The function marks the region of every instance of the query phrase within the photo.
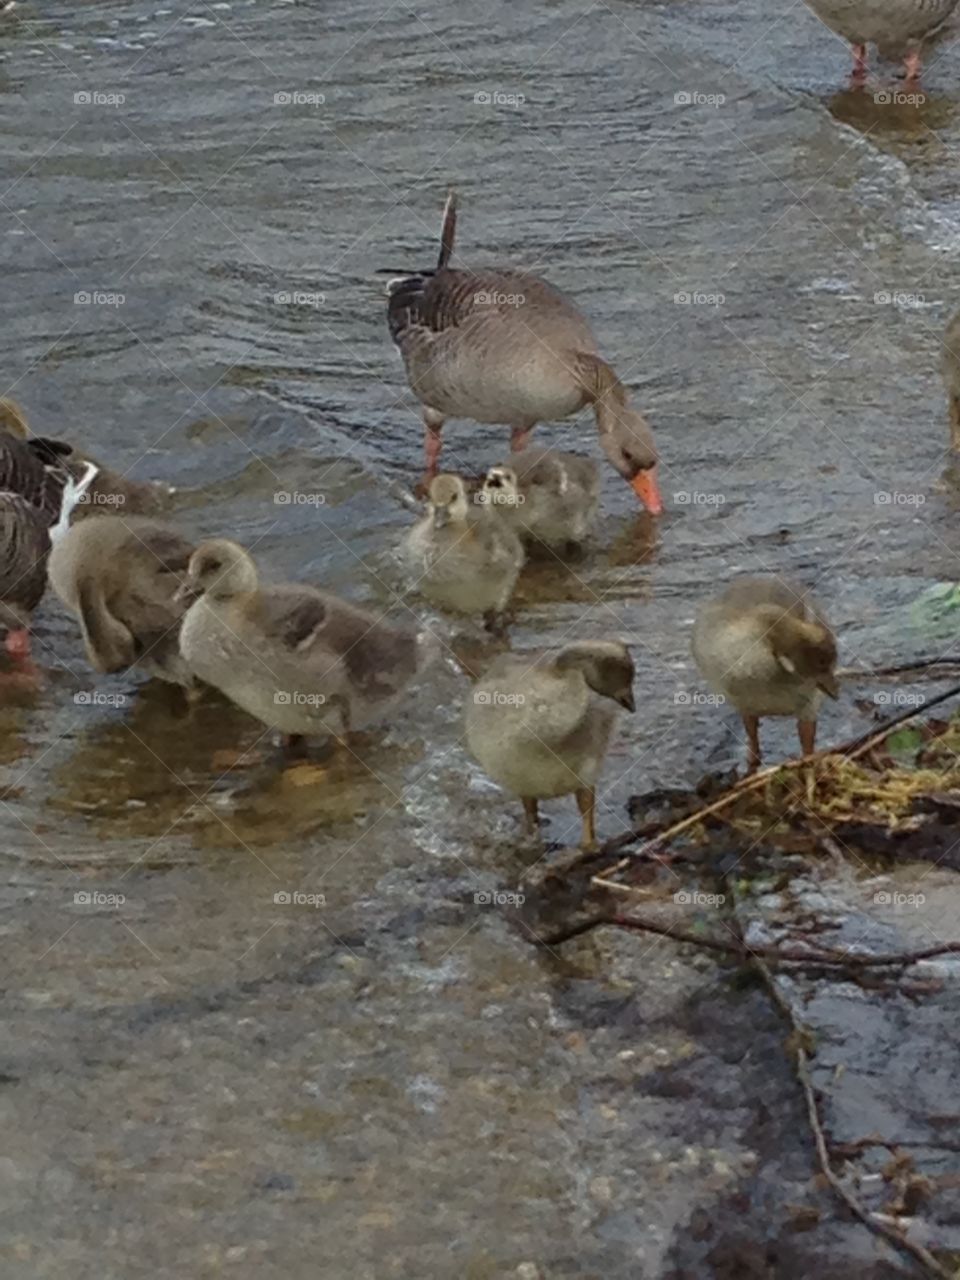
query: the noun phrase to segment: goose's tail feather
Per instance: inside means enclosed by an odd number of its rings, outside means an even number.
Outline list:
[[[440,246],[437,264],[437,271],[443,270],[448,266],[454,247],[457,217],[457,196],[454,190],[450,189],[445,203],[441,226]]]

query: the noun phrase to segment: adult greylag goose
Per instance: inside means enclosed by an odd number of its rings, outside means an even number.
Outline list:
[[[500,625],[525,558],[518,536],[498,508],[487,502],[471,502],[463,478],[445,473],[434,477],[429,485],[427,512],[413,527],[404,540],[403,553],[412,586],[434,605],[462,614],[482,614],[491,630]],[[517,498],[516,477],[505,468],[500,496]]]
[[[824,693],[834,699],[840,691],[835,672],[837,652],[834,635],[813,600],[802,587],[772,576],[738,578],[698,613],[691,646],[697,666],[710,685],[732,703],[741,716],[748,737],[748,773],[760,765],[759,721],[762,716],[788,716],[796,718],[802,754],[807,755],[814,751],[817,718]]]
[[[579,546],[586,540],[595,518],[599,497],[599,475],[594,461],[579,455],[533,447],[508,458],[504,466],[515,478],[519,501],[502,503],[502,515],[509,520],[523,541],[538,543],[556,552],[566,552]],[[490,469],[483,483],[483,490],[492,502],[498,502],[502,491],[504,467],[497,466]]]
[[[657,455],[651,430],[642,415],[629,402],[628,393],[611,366],[599,356],[596,340],[586,319],[565,295],[535,275],[509,268],[459,269],[449,266],[455,238],[456,200],[452,192],[445,207],[437,267],[390,281],[387,317],[391,334],[402,355],[410,387],[423,406],[427,481],[437,473],[443,423],[450,417],[511,426],[511,451],[523,452],[536,423],[565,418],[590,404],[593,408],[602,449],[615,469],[626,479],[651,513],[658,514],[663,508],[656,477]]]
[[[528,832],[539,832],[539,800],[574,793],[582,818],[582,847],[595,848],[595,788],[615,723],[617,705],[631,712],[635,709],[633,692],[634,666],[628,648],[618,642],[575,642],[556,652],[535,656],[510,654],[497,658],[475,685],[466,710],[466,740],[472,754],[490,778],[522,799]]]
[[[190,560],[184,597],[196,597],[186,613],[180,633],[180,651],[196,677],[214,686],[246,712],[286,737],[290,745],[308,734],[340,737],[388,714],[408,686],[432,657],[435,649],[429,634],[411,632],[330,594],[300,582],[261,586],[257,567],[248,552],[234,541],[219,539],[201,543]]]
[[[30,447],[25,416],[15,402],[6,399],[0,400],[0,625],[5,631],[4,648],[12,658],[27,661],[30,653],[30,621],[45,591],[51,536],[63,529],[76,505],[84,496],[96,473],[96,468],[86,467],[79,481],[60,469],[46,466]]]
[[[88,660],[95,670],[109,674],[135,667],[146,674],[189,689],[195,681],[180,653],[177,633],[187,604],[176,596],[183,584],[195,545],[170,526],[144,518],[101,514],[77,522],[55,541],[47,569],[51,586],[66,608],[79,619]]]
[[[944,335],[941,368],[947,392],[951,439],[951,449],[960,454],[960,312],[950,320]]]
[[[903,61],[907,79],[914,82],[920,77],[924,50],[946,33],[949,20],[957,6],[958,0],[807,0],[807,4],[822,21],[851,45],[854,61],[854,79],[862,82],[867,72],[867,46],[875,44],[881,57]]]

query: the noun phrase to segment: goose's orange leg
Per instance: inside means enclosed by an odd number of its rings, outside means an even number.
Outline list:
[[[868,67],[867,60],[867,46],[863,44],[853,44],[852,49],[854,63],[851,75],[851,81],[854,86],[862,86],[866,80]]]

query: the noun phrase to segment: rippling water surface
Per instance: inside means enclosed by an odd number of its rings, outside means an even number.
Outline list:
[[[175,518],[194,534],[228,534],[252,546],[268,574],[307,578],[399,616],[424,610],[400,597],[390,552],[411,519],[401,500],[421,465],[420,421],[384,328],[382,271],[430,264],[446,186],[461,192],[459,251],[465,263],[511,262],[542,273],[578,299],[657,431],[668,514],[655,526],[608,470],[596,543],[574,566],[534,565],[524,575],[512,644],[524,648],[575,636],[624,635],[638,656],[638,704],[609,760],[599,824],[619,831],[630,793],[695,781],[706,768],[739,758],[737,727],[695,699],[687,636],[698,601],[733,571],[783,569],[816,586],[850,665],[910,658],[925,645],[901,620],[925,585],[957,574],[957,498],[947,467],[937,341],[957,296],[960,217],[952,159],[960,136],[955,49],[930,66],[920,108],[846,91],[847,53],[801,6],[729,0],[542,5],[479,3],[30,3],[0,17],[4,387],[25,405],[37,430],[84,439],[99,456],[177,487]],[[402,718],[332,764],[327,786],[299,786],[270,760],[242,776],[215,768],[214,752],[253,743],[257,727],[216,701],[185,721],[161,691],[89,672],[73,625],[47,600],[36,625],[44,688],[0,715],[7,1021],[0,1196],[12,1214],[3,1275],[41,1280],[83,1276],[626,1277],[666,1275],[693,1207],[729,1189],[752,1157],[721,1086],[681,1111],[648,1083],[662,1066],[702,1054],[705,1074],[724,1080],[722,1030],[747,1014],[710,1003],[716,976],[663,948],[600,942],[568,961],[531,952],[498,909],[474,905],[474,892],[514,883],[524,863],[513,808],[477,773],[459,742],[464,676],[445,660]],[[503,452],[505,432],[453,422],[446,430],[446,462],[475,474]],[[823,718],[825,739],[857,731],[868,723],[849,695]],[[597,452],[589,418],[541,431],[558,445]],[[552,841],[576,836],[573,804],[549,805]],[[321,492],[323,505],[278,505],[275,492]],[[123,906],[75,904],[75,893],[124,894]],[[790,726],[769,726],[770,751],[792,751]],[[299,890],[327,905],[275,905],[274,894]]]

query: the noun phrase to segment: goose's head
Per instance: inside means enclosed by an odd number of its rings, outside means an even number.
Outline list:
[[[460,476],[445,473],[437,476],[431,481],[428,493],[429,505],[434,527],[439,529],[450,523],[463,523],[469,516],[469,502],[465,483]]]
[[[517,474],[512,468],[501,465],[490,468],[486,475],[480,492],[477,496],[479,501],[487,505],[517,507],[522,502]]]
[[[636,711],[633,690],[635,671],[632,657],[626,645],[611,641],[591,641],[571,644],[561,651],[556,660],[556,668],[561,671],[576,669],[580,671],[586,683],[594,692],[611,699],[630,712]]]
[[[237,543],[224,539],[203,542],[190,557],[186,579],[178,594],[179,599],[195,599],[202,595],[225,600],[241,594],[250,593],[256,590],[258,583],[257,569],[249,553]]]
[[[804,680],[813,681],[822,692],[835,699],[839,696],[839,684],[835,674],[837,651],[835,639],[829,628],[821,623],[801,620],[789,614],[782,614],[768,631],[764,639],[782,669],[788,674]]]
[[[609,461],[626,480],[651,514],[662,514],[663,506],[656,475],[658,457],[651,428],[641,413],[628,404],[615,402],[598,407],[598,425],[601,446]]]

